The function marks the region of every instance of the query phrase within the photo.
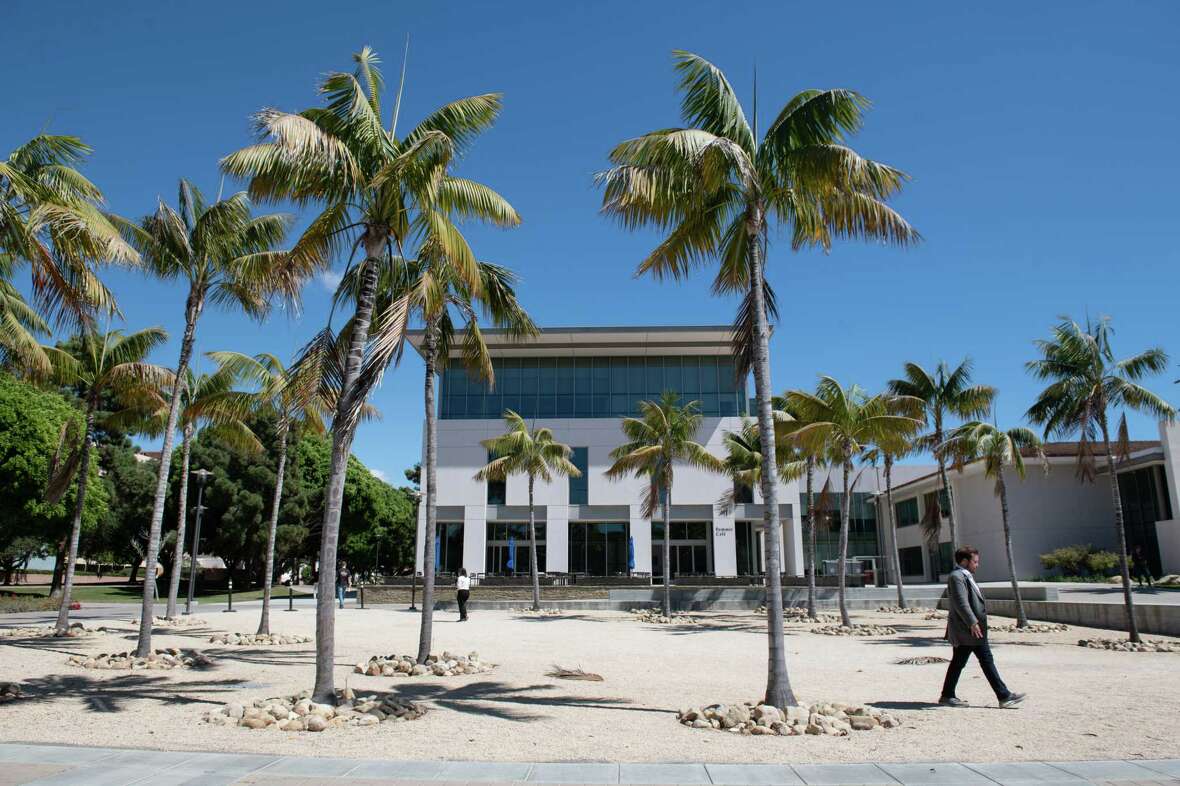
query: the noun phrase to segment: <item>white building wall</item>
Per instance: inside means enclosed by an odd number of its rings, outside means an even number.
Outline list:
[[[1180,423],[1169,424],[1161,421],[1159,429],[1164,455],[1164,469],[1166,489],[1172,512],[1172,518],[1156,522],[1157,541],[1159,545],[1161,564],[1165,574],[1180,573]]]

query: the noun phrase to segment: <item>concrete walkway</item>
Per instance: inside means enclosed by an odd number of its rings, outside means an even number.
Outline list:
[[[1024,762],[975,764],[949,763],[817,764],[705,764],[529,763],[445,761],[402,761],[285,757],[247,754],[201,753],[0,743],[0,786],[23,784],[69,784],[79,786],[117,786],[139,784],[152,786],[254,784],[261,786],[310,786],[314,784],[349,786],[440,786],[447,783],[510,784],[514,783],[659,785],[668,784],[716,784],[728,786],[841,786],[859,784],[902,786],[1005,786],[1113,784],[1153,784],[1180,786],[1180,759],[1148,761]]]

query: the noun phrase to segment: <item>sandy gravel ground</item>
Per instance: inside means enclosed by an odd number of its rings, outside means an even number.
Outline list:
[[[938,623],[917,616],[854,612],[855,620],[897,626],[897,637],[856,639],[810,634],[805,625],[788,624],[788,666],[799,699],[870,703],[901,715],[901,730],[856,733],[847,738],[741,736],[682,727],[674,714],[682,706],[756,699],[765,685],[765,620],[751,612],[701,613],[697,625],[661,626],[639,624],[618,612],[531,618],[504,612],[478,612],[461,625],[452,612],[435,614],[435,650],[476,651],[500,667],[490,674],[448,678],[379,678],[353,674],[351,665],[373,654],[415,652],[418,616],[405,610],[347,609],[337,614],[337,681],[364,692],[391,690],[433,708],[421,721],[311,734],[214,727],[198,722],[204,712],[227,701],[291,694],[312,686],[314,655],[313,644],[262,649],[221,647],[207,642],[211,629],[254,632],[257,605],[235,614],[208,613],[206,630],[158,633],[155,645],[202,649],[217,660],[208,670],[111,672],[83,670],[65,665],[68,654],[133,649],[135,632],[127,619],[109,623],[124,632],[64,641],[0,639],[0,680],[19,680],[33,698],[0,706],[0,740],[307,755],[403,759],[772,762],[1162,758],[1180,756],[1180,738],[1171,719],[1180,703],[1180,654],[1107,652],[1076,647],[1078,638],[1117,634],[1078,628],[1060,634],[992,634],[998,665],[1010,687],[1030,694],[1020,709],[999,710],[975,662],[966,669],[958,694],[973,703],[969,710],[936,707],[944,666],[901,666],[892,661],[916,655],[950,656]],[[272,631],[314,634],[314,614],[307,608],[297,613],[275,612]],[[569,682],[544,676],[553,663],[602,673],[605,682]]]

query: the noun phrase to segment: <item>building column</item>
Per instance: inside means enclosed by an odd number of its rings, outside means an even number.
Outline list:
[[[540,569],[547,573],[569,573],[568,565],[569,549],[568,545],[569,527],[568,517],[569,513],[569,505],[546,505],[546,552],[545,563]]]
[[[714,517],[711,523],[712,533],[713,568],[715,577],[732,577],[737,575],[736,532],[734,517],[732,511],[728,514],[714,513]]]
[[[783,524],[783,552],[784,574],[791,576],[804,576],[803,543],[800,506],[797,498],[789,505],[790,515],[780,517]]]
[[[635,567],[631,573],[651,575],[652,563],[651,524],[650,519],[643,516],[641,506],[633,503],[629,508],[630,536],[634,542],[635,556]]]
[[[486,570],[486,505],[465,505],[464,509],[463,534],[463,567],[471,574],[483,574]]]
[[[425,504],[424,501],[418,505],[418,510],[416,534],[416,544],[415,571],[419,574],[423,572],[424,547],[425,515]]]

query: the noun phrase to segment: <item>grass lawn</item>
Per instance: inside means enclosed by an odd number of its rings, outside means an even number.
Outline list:
[[[73,599],[83,603],[138,603],[142,597],[142,585],[132,585],[76,585],[72,593]],[[44,597],[48,595],[48,587],[43,585],[0,587],[0,592],[7,592]],[[209,603],[227,603],[227,593],[222,589],[210,589],[203,591],[198,591],[195,596],[198,600]],[[233,596],[235,602],[261,599],[262,595],[261,587],[241,591],[235,590]],[[287,587],[274,586],[271,597],[276,601],[286,598],[288,593]],[[186,586],[182,583],[179,600],[182,604],[187,596]],[[296,588],[295,596],[308,596]],[[161,582],[161,592],[166,593],[167,587]],[[166,595],[159,602],[166,600]]]

